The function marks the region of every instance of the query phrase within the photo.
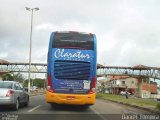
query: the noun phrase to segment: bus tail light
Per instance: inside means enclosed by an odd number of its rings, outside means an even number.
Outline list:
[[[47,90],[51,92],[55,92],[53,90],[51,79],[51,75],[48,75],[48,76],[47,80],[48,78]]]
[[[96,77],[94,77],[93,79],[92,77],[91,85],[90,89],[89,94],[95,93],[96,91]]]

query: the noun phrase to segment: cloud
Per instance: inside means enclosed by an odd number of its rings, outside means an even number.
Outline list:
[[[97,37],[98,59],[98,63],[109,65],[122,66],[133,66],[138,64],[142,64],[152,66],[159,66],[160,62],[159,61],[160,57],[157,55],[160,51],[160,34],[160,18],[159,14],[160,10],[159,5],[160,2],[157,0],[152,1],[140,0],[142,1],[136,0],[128,1],[124,0],[118,1],[120,0],[103,0],[99,1],[95,0],[69,0],[65,1],[59,0],[16,0],[12,1],[8,0],[0,0],[0,19],[1,19],[0,26],[0,45],[1,49],[0,54],[0,58],[15,62],[28,62],[29,54],[30,26],[30,22],[31,12],[25,10],[25,7],[38,7],[41,9],[38,11],[34,11],[33,22],[32,52],[32,62],[46,62],[47,57],[47,53],[50,35],[52,31],[76,31],[89,32],[95,33]]]

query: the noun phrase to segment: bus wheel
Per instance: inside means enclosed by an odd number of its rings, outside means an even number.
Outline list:
[[[84,105],[83,108],[84,110],[88,110],[90,106],[91,105]]]
[[[55,103],[50,103],[50,104],[52,108],[52,109],[56,109],[57,108],[57,104]]]

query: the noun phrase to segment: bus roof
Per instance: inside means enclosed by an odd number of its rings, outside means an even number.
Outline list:
[[[93,33],[82,32],[74,31],[56,31],[53,33],[71,33],[84,34],[88,34],[93,35]]]

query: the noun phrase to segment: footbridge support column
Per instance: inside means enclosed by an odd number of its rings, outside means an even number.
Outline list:
[[[150,83],[149,78],[138,78],[138,83],[137,87],[138,85],[137,89],[138,97],[143,98],[150,98],[150,90],[149,86],[150,88]]]

